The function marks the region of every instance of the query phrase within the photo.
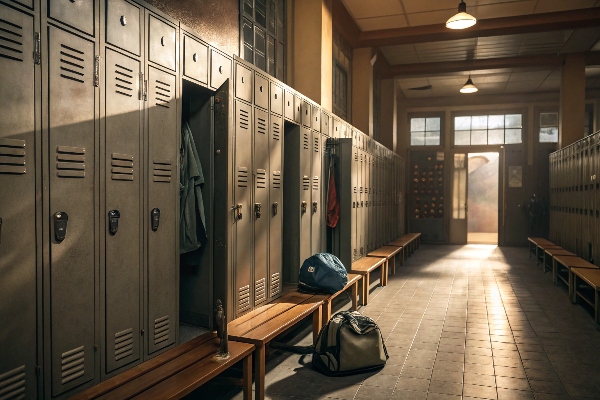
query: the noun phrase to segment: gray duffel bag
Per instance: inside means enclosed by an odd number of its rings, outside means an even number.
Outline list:
[[[362,315],[358,312],[343,311],[335,314],[319,333],[312,359],[313,366],[319,371],[329,376],[340,376],[366,372],[382,368],[389,357],[379,327],[371,318]]]

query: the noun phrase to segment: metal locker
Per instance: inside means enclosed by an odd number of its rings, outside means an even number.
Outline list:
[[[270,112],[276,114],[280,116],[283,115],[283,107],[284,93],[282,88],[278,85],[273,82],[270,82]]]
[[[295,121],[295,119],[294,94],[290,91],[285,89],[284,94],[284,115],[285,119],[291,121]]]
[[[312,196],[311,191],[311,171],[312,153],[311,149],[312,133],[309,129],[301,128],[300,166],[301,170],[300,215],[301,224],[300,235],[300,242],[299,267],[304,260],[312,255],[311,250],[311,219],[312,213],[311,200]]]
[[[235,105],[235,160],[234,164],[235,172],[234,205],[235,209],[235,227],[234,231],[235,245],[234,255],[235,281],[235,313],[236,317],[249,310],[253,304],[251,287],[252,261],[252,221],[255,215],[251,206],[252,184],[252,107],[236,100]]]
[[[366,173],[365,160],[365,153],[361,150],[357,150],[359,155],[358,174],[358,190],[357,213],[357,259],[364,257],[365,242],[364,233],[364,216],[365,196],[364,192],[365,188],[365,177]]]
[[[231,77],[231,60],[227,57],[212,48],[210,51],[211,57],[211,69],[210,73],[211,79],[210,85],[217,90],[225,81]]]
[[[269,204],[264,210],[264,214],[269,220],[269,271],[268,275],[269,279],[269,298],[271,299],[278,296],[281,292],[282,286],[282,253],[283,221],[282,217],[283,213],[283,177],[282,173],[283,137],[283,127],[284,125],[282,117],[271,114],[270,118],[269,157],[270,183]]]
[[[294,121],[299,124],[302,124],[302,116],[301,112],[302,104],[303,100],[301,96],[297,95],[294,95]]]
[[[352,145],[351,149],[352,153],[351,168],[352,202],[351,217],[351,233],[352,255],[352,261],[358,260],[358,246],[357,221],[359,201],[358,189],[359,163],[358,149]]]
[[[301,103],[301,121],[303,126],[309,128],[309,130],[312,126],[311,115],[311,105],[308,101],[303,99]]]
[[[208,46],[203,43],[192,38],[184,34],[183,53],[183,75],[198,81],[204,84],[208,84]]]
[[[326,133],[321,131],[321,110],[318,106],[314,105],[312,107],[312,129],[319,132]]]
[[[235,64],[235,97],[250,103],[252,102],[253,78],[253,72],[252,70],[237,62]]]
[[[322,183],[321,192],[321,197],[319,211],[319,218],[321,218],[321,227],[320,231],[321,239],[321,251],[327,251],[327,218],[328,198],[330,165],[330,154],[327,148],[327,143],[328,137],[323,134],[320,135],[321,141],[321,161],[322,165],[321,170],[321,179]]]
[[[372,190],[371,186],[372,182],[372,155],[368,153],[365,153],[365,167],[366,169],[364,183],[365,187],[364,191],[365,199],[364,229],[363,227],[365,233],[364,238],[364,255],[366,255],[371,249],[370,245],[371,241],[371,236],[372,220],[371,216],[372,210]]]
[[[142,106],[138,76],[141,71],[140,62],[107,48],[105,56],[105,86],[104,95],[105,103],[104,130],[106,147],[104,157],[105,168],[104,183],[106,204],[102,219],[102,230],[105,240],[103,281],[104,287],[100,294],[104,297],[106,374],[117,369],[140,359],[142,350],[140,333],[142,325],[141,316],[142,280],[143,240],[141,226],[143,184],[140,171],[141,161]]]
[[[269,121],[267,112],[256,108],[254,109],[253,150],[254,185],[253,196],[253,209],[248,213],[253,222],[254,244],[253,258],[254,258],[253,276],[254,288],[253,307],[266,301],[268,297],[268,239],[270,222],[268,217],[269,191],[270,187],[269,170]]]
[[[312,131],[312,144],[311,149],[312,153],[311,182],[311,212],[311,254],[315,254],[321,252],[322,236],[321,237],[322,223],[321,210],[323,206],[321,195],[322,187],[323,183],[322,178],[322,158],[321,137],[320,132]]]
[[[177,28],[159,19],[155,16],[151,14],[148,14],[149,22],[148,45],[148,60],[152,62],[165,67],[175,72],[178,61],[177,58],[176,37],[177,33]]]
[[[264,108],[262,109],[268,110],[269,106],[269,95],[268,91],[269,87],[269,81],[263,76],[257,73],[255,74],[254,91],[254,104],[259,107]]]
[[[353,248],[354,244],[356,220],[355,195],[353,190],[355,186],[356,164],[354,158],[356,154],[356,148],[353,148],[350,139],[329,139],[327,142],[329,151],[333,152],[332,158],[335,164],[336,182],[340,208],[340,218],[336,227],[332,229],[332,237],[331,252],[336,255],[340,259],[348,271],[354,259]]]
[[[118,47],[140,57],[141,53],[141,29],[140,25],[142,8],[135,4],[125,0],[106,0],[106,42]]]
[[[153,67],[148,66],[148,110],[147,114],[148,172],[146,211],[147,261],[147,346],[146,353],[150,355],[175,343],[178,331],[178,313],[179,263],[178,240],[179,202],[178,159],[179,155],[178,140],[179,135],[176,96],[178,89],[176,77]]]
[[[49,172],[48,176],[49,196],[49,265],[44,269],[53,272],[47,276],[49,280],[46,319],[50,336],[48,346],[51,363],[51,391],[53,397],[93,379],[97,376],[97,361],[95,347],[98,343],[98,293],[96,277],[98,273],[98,251],[97,212],[98,207],[96,158],[97,122],[96,94],[94,74],[95,66],[95,47],[93,43],[49,25],[48,30],[48,142]]]
[[[332,136],[331,127],[330,115],[326,113],[323,111],[321,115],[321,124],[320,131],[327,136],[331,137]]]
[[[94,36],[95,19],[94,16],[96,2],[88,0],[49,0],[48,3],[49,7],[48,11],[49,17],[59,21],[76,29],[87,34]]]
[[[6,398],[16,398],[20,395],[28,399],[37,398],[37,381],[36,374],[38,339],[37,306],[39,301],[37,277],[41,274],[36,254],[38,254],[36,228],[36,210],[41,209],[37,203],[36,176],[36,140],[39,140],[38,121],[36,117],[36,98],[39,94],[35,84],[37,80],[33,55],[34,51],[34,19],[30,16],[0,4],[0,30],[18,40],[4,43],[0,50],[0,94],[1,111],[0,116],[0,186],[2,193],[0,197],[0,308],[2,355],[0,362],[0,389]]]

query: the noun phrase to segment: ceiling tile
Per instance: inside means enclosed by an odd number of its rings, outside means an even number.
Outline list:
[[[399,14],[397,15],[393,15],[381,17],[377,17],[357,19],[356,21],[360,29],[363,31],[386,29],[402,28],[407,26],[407,22],[404,14]]]
[[[537,82],[537,84],[541,83],[545,79],[547,78],[552,71],[548,70],[542,70],[540,71],[518,72],[512,73],[509,80],[509,83],[518,83],[526,85],[532,82]]]
[[[562,11],[575,9],[586,8],[590,8],[595,6],[596,0],[539,0],[537,5],[535,9],[535,13],[541,13]]]
[[[425,78],[421,78],[417,79],[398,79],[398,83],[401,89],[405,90],[416,87],[420,87],[429,85],[429,81]]]
[[[350,14],[356,19],[402,14],[404,13],[399,0],[342,0]]]
[[[484,19],[514,16],[521,15],[525,15],[533,13],[534,8],[536,1],[534,0],[527,1],[504,3],[500,3],[485,5],[480,5],[472,8],[472,15],[479,19]]]
[[[407,18],[409,26],[429,25],[438,24],[445,24],[448,19],[456,13],[451,10],[443,10],[439,11],[426,12],[414,13],[407,13]],[[424,0],[422,3],[426,3]]]
[[[407,13],[413,13],[444,10],[450,11],[449,15],[446,18],[446,20],[456,13],[458,9],[458,5],[460,2],[460,0],[437,0],[433,1],[429,0],[401,0]],[[469,4],[468,4],[470,0],[467,0],[467,10],[469,10]],[[366,0],[365,3],[369,3]]]

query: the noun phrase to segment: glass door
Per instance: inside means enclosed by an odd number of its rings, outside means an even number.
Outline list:
[[[468,210],[467,227],[467,243],[480,244],[498,244],[498,215],[499,193],[499,152],[486,152],[484,153],[468,153],[467,162],[467,205]]]

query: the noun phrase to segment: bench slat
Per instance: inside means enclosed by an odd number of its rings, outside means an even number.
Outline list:
[[[383,257],[390,258],[394,256],[402,250],[402,248],[397,246],[383,246],[367,254],[367,256]]]
[[[353,272],[362,273],[371,272],[377,268],[386,261],[386,258],[370,257],[364,257],[352,263],[350,271]]]

